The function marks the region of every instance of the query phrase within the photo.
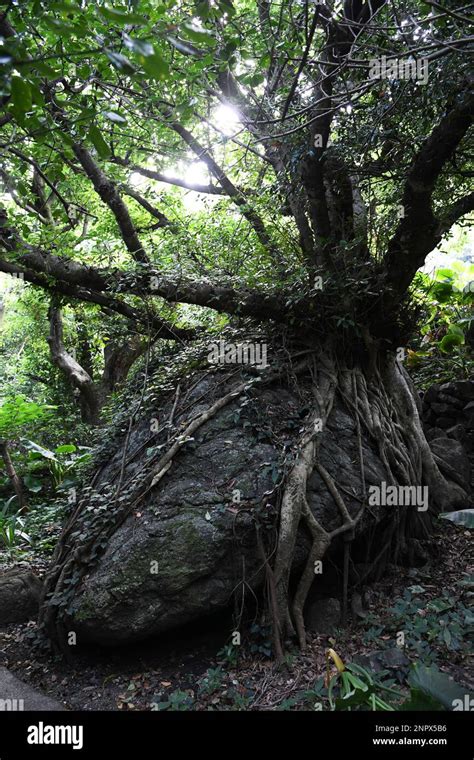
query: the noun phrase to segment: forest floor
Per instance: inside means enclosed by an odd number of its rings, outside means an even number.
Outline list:
[[[277,667],[269,656],[269,631],[250,621],[249,634],[239,647],[229,644],[229,631],[233,628],[230,614],[225,614],[155,639],[120,648],[78,647],[70,663],[40,651],[34,645],[36,624],[14,625],[0,631],[0,662],[20,678],[74,710],[286,710],[327,709],[327,701],[321,697],[321,689],[327,670],[327,648],[332,647],[345,663],[357,662],[374,667],[374,652],[383,652],[374,668],[384,668],[377,676],[391,679],[387,683],[407,694],[407,674],[411,662],[434,664],[469,691],[474,691],[474,671],[468,667],[467,636],[471,614],[468,610],[473,584],[469,569],[469,555],[473,547],[470,532],[440,519],[429,561],[422,568],[405,568],[390,566],[382,579],[365,587],[366,609],[358,611],[346,628],[337,628],[331,636],[308,634],[308,649],[303,653],[294,646],[288,650],[284,664]],[[42,574],[47,564],[44,558],[36,555],[27,566]],[[404,635],[404,647],[397,646],[397,635]],[[19,564],[9,560],[3,567]]]

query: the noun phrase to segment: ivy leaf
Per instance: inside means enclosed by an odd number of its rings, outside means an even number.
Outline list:
[[[104,139],[101,132],[97,126],[92,125],[89,130],[88,135],[95,148],[100,158],[108,158],[111,154],[110,148]]]

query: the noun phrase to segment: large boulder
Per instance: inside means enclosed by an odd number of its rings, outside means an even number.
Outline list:
[[[422,418],[425,426],[425,430],[428,440],[432,440],[437,437],[441,437],[438,432],[441,428],[447,437],[455,439],[462,443],[467,453],[473,452],[474,446],[474,380],[470,379],[440,384],[433,384],[424,394],[422,404]]]
[[[452,476],[462,486],[467,493],[470,491],[471,473],[471,468],[469,458],[461,442],[452,438],[440,437],[430,441],[430,448],[437,458],[438,464],[441,470],[447,477]]]
[[[275,484],[280,476],[278,463],[301,432],[308,409],[298,393],[282,388],[258,388],[254,385],[252,392],[230,404],[198,430],[194,437],[179,453],[166,475],[112,535],[99,562],[82,581],[69,607],[68,630],[76,631],[79,641],[92,640],[110,644],[148,637],[228,606],[234,592],[248,594],[248,588],[257,590],[265,578],[256,542],[255,516],[263,523],[274,508]],[[350,496],[361,491],[358,445],[355,422],[341,402],[337,401],[322,441],[321,462],[336,479],[352,515],[360,511],[360,499]],[[315,472],[309,480],[308,499],[312,511],[329,531],[341,524],[341,517],[330,493]],[[130,438],[124,482],[146,466],[147,442],[150,436],[150,418],[145,418],[133,429]],[[364,438],[362,445],[367,486],[388,479],[375,450],[375,445]],[[112,492],[125,455],[121,446],[105,464],[94,488]],[[195,415],[209,407],[209,399],[198,402],[213,380],[205,379],[189,394],[189,402],[196,400]],[[370,524],[392,513],[391,507],[373,508],[358,524],[357,531],[362,533]],[[309,544],[307,536],[302,531],[295,563],[304,561]],[[167,407],[158,413],[158,419],[168,419],[170,411]]]
[[[275,542],[275,522],[279,506],[277,487],[291,464],[291,459],[314,400],[310,377],[265,385],[255,382],[197,429],[177,454],[156,487],[146,479],[168,447],[168,431],[184,431],[187,425],[236,386],[238,372],[247,382],[247,370],[207,370],[196,382],[181,386],[180,403],[176,406],[175,386],[155,407],[142,408],[128,434],[129,412],[118,426],[118,435],[111,431],[96,459],[99,466],[81,513],[80,523],[72,526],[67,542],[80,567],[89,567],[85,574],[71,571],[71,578],[47,600],[52,610],[61,606],[66,632],[75,631],[78,640],[115,644],[145,638],[200,618],[228,606],[234,594],[248,598],[265,582],[264,564],[257,545],[256,523]],[[361,424],[361,448],[352,412],[338,393],[320,445],[319,460],[333,478],[353,518],[360,511],[362,491],[360,457],[362,452],[366,489],[391,481],[378,454],[378,445]],[[314,516],[329,532],[342,525],[342,517],[332,494],[316,470],[308,480],[307,501]],[[393,507],[372,503],[356,526],[354,548],[370,527],[371,536],[379,523],[382,534],[395,513]],[[310,541],[307,531],[300,529],[293,566],[298,571],[307,557]],[[325,586],[326,567],[332,563],[325,561],[323,575],[317,578],[322,595],[335,596]],[[341,535],[331,544],[331,552],[338,553],[343,543]],[[90,539],[95,530],[98,537],[92,548]],[[127,511],[120,513],[122,503]]]
[[[13,569],[0,574],[0,626],[12,623],[21,623],[37,617],[42,584],[40,580],[33,572],[21,569]]]

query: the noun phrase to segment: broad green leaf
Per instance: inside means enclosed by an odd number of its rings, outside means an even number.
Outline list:
[[[404,711],[441,711],[444,709],[441,702],[420,689],[411,687],[409,699],[402,703],[397,709]]]
[[[229,16],[231,16],[235,15],[235,8],[231,0],[218,0],[218,8]]]
[[[69,453],[74,453],[77,449],[77,447],[73,444],[64,444],[55,448],[54,450],[56,454]]]
[[[34,493],[39,493],[42,489],[42,484],[40,480],[30,475],[26,475],[23,480],[25,485],[28,490]]]
[[[108,158],[111,154],[110,148],[104,139],[98,127],[94,125],[91,125],[88,134],[91,141],[96,149],[98,154],[100,158]]]
[[[455,324],[451,324],[448,329],[448,333],[451,334],[457,335],[463,338],[464,338],[464,332],[462,328],[459,325]]]
[[[186,36],[190,39],[197,42],[202,42],[206,44],[215,44],[215,39],[212,33],[208,30],[189,22],[185,22],[182,27],[183,33]]]
[[[441,268],[436,271],[435,279],[439,281],[453,281],[455,278],[455,274],[453,270],[448,268]]]
[[[169,67],[167,63],[157,51],[143,60],[142,66],[146,73],[153,78],[159,80],[163,80],[167,78],[169,74]]]
[[[65,35],[66,39],[70,37],[71,33],[74,33],[75,29],[75,24],[72,22],[69,23],[62,20],[56,18],[52,18],[44,15],[42,21],[49,29],[58,35]]]
[[[439,516],[442,518],[450,521],[456,524],[472,529],[474,528],[474,509],[466,509],[448,513],[443,513]]]
[[[433,286],[430,290],[431,295],[438,301],[441,303],[445,303],[449,301],[452,297],[453,293],[453,285],[449,282],[435,282]]]
[[[443,337],[439,344],[440,350],[444,353],[448,353],[456,346],[464,344],[464,335],[460,336],[462,335],[451,333],[449,333]]]
[[[106,54],[113,66],[119,70],[128,73],[133,73],[134,69],[133,65],[127,57],[120,53],[114,52],[116,51],[106,50]]]
[[[209,17],[211,10],[209,0],[200,0],[196,5],[196,13],[201,19],[205,20]]]
[[[198,49],[191,45],[175,38],[169,35],[167,38],[171,45],[182,54],[187,55],[195,56],[199,57],[202,53]]]
[[[464,699],[466,689],[458,684],[446,674],[442,672],[434,665],[427,667],[420,663],[417,663],[409,677],[409,682],[411,686],[422,691],[441,703],[445,708],[449,710],[453,709],[453,703],[458,699]]]
[[[46,459],[57,461],[54,452],[32,441],[28,440],[24,443],[26,448]]]
[[[101,7],[99,10],[100,15],[104,17],[104,18],[117,24],[126,25],[144,25],[149,21],[146,17],[139,14],[120,9],[106,8]]]
[[[23,77],[13,76],[11,82],[11,96],[14,114],[20,117],[30,111],[32,107],[32,94],[30,85]]]
[[[152,55],[154,52],[154,48],[152,44],[144,40],[132,38],[126,34],[123,34],[124,43],[126,47],[134,52],[146,57]]]

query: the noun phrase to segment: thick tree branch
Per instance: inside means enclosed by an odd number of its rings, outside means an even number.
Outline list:
[[[166,339],[190,340],[196,335],[194,330],[173,327],[155,315],[148,314],[106,294],[109,289],[118,289],[122,293],[143,296],[159,296],[171,303],[180,302],[210,308],[219,312],[252,317],[258,320],[286,321],[290,309],[286,306],[287,296],[270,294],[248,289],[236,289],[207,282],[176,280],[162,277],[151,268],[148,273],[112,272],[94,269],[68,260],[38,252],[28,258],[31,270],[0,259],[0,271],[17,276],[52,293],[57,293],[83,301],[97,304],[142,325],[149,324],[160,333],[158,337]],[[296,312],[302,316],[309,316],[309,302],[303,299],[296,307]]]
[[[101,270],[81,264],[71,259],[50,254],[25,242],[7,223],[6,213],[0,211],[0,246],[9,252],[14,253],[20,265],[0,260],[0,271],[23,276],[25,280],[48,290],[106,307],[141,324],[151,324],[154,330],[158,330],[161,337],[168,339],[190,339],[195,335],[195,331],[176,328],[158,317],[139,310],[107,294],[108,291],[144,296],[159,296],[170,302],[182,302],[214,309],[219,312],[253,317],[259,320],[271,320],[284,321],[290,313],[290,308],[287,304],[288,294],[273,294],[247,289],[238,289],[200,281],[173,280],[162,276],[151,267],[145,272],[126,272]],[[308,300],[303,299],[291,308],[301,316],[310,317],[311,305]]]
[[[464,216],[474,211],[474,192],[471,192],[449,205],[443,213],[442,212],[440,223],[440,233],[443,234],[447,232],[450,228]]]
[[[200,193],[216,195],[226,195],[223,189],[213,185],[206,185],[189,183],[185,180],[168,176],[160,172],[148,169],[148,168],[133,164],[127,159],[115,156],[109,160],[122,166],[129,168],[131,171],[153,180],[169,184]]]
[[[50,189],[53,194],[58,198],[64,209],[69,223],[73,226],[74,223],[70,215],[70,208],[71,204],[67,201],[64,198],[47,176],[42,170],[37,161],[15,148],[9,146],[8,148],[9,152],[16,156],[22,161],[33,167],[35,175],[45,183]]]
[[[8,442],[6,440],[0,439],[0,457],[4,463],[7,475],[11,482],[17,498],[19,509],[24,512],[28,511],[27,501],[25,492],[21,478],[17,473],[12,461],[10,454]]]
[[[435,217],[432,208],[432,194],[437,180],[446,164],[451,158],[472,123],[474,107],[474,93],[471,89],[458,94],[456,104],[448,111],[421,146],[409,169],[402,198],[404,214],[393,237],[389,242],[385,259],[387,285],[391,288],[393,298],[397,299],[405,292],[418,268],[423,265],[426,256],[441,240],[442,226]]]
[[[114,391],[127,377],[130,369],[133,364],[146,350],[149,344],[148,340],[142,336],[138,335],[132,335],[120,341],[107,341],[104,351],[104,369],[101,381],[101,393],[107,395]]]
[[[90,284],[84,287],[59,279],[53,279],[52,273],[44,274],[33,272],[13,263],[0,259],[0,272],[12,275],[41,288],[47,292],[59,295],[100,306],[107,313],[114,312],[131,321],[142,332],[153,330],[157,338],[168,340],[176,340],[185,341],[193,339],[196,335],[196,330],[175,327],[155,314],[146,310],[133,307],[126,303],[105,293],[90,288]],[[90,280],[97,279],[97,275],[91,273],[90,268],[84,268],[83,278],[86,283]],[[105,278],[101,283],[106,288]],[[76,276],[72,279],[78,279],[76,270]]]
[[[131,188],[121,185],[121,188],[123,192],[132,198],[138,203],[152,216],[158,220],[158,224],[154,228],[174,228],[175,225],[159,210],[155,207],[145,198]]]
[[[79,393],[82,420],[90,424],[98,424],[100,420],[100,412],[104,404],[112,392],[122,383],[126,380],[129,371],[134,362],[145,352],[149,344],[149,340],[139,335],[129,336],[122,340],[108,342],[104,350],[104,370],[99,383],[94,383],[92,376],[66,349],[63,340],[63,328],[61,314],[53,299],[48,315],[50,322],[50,332],[48,340],[52,362],[64,373],[70,383]]]
[[[82,145],[75,143],[73,149],[75,155],[102,201],[109,207],[115,218],[123,240],[128,250],[136,261],[143,263],[148,262],[148,257],[140,241],[135,227],[132,221],[127,207],[118,191],[116,183],[109,179],[92,157],[89,151]]]

